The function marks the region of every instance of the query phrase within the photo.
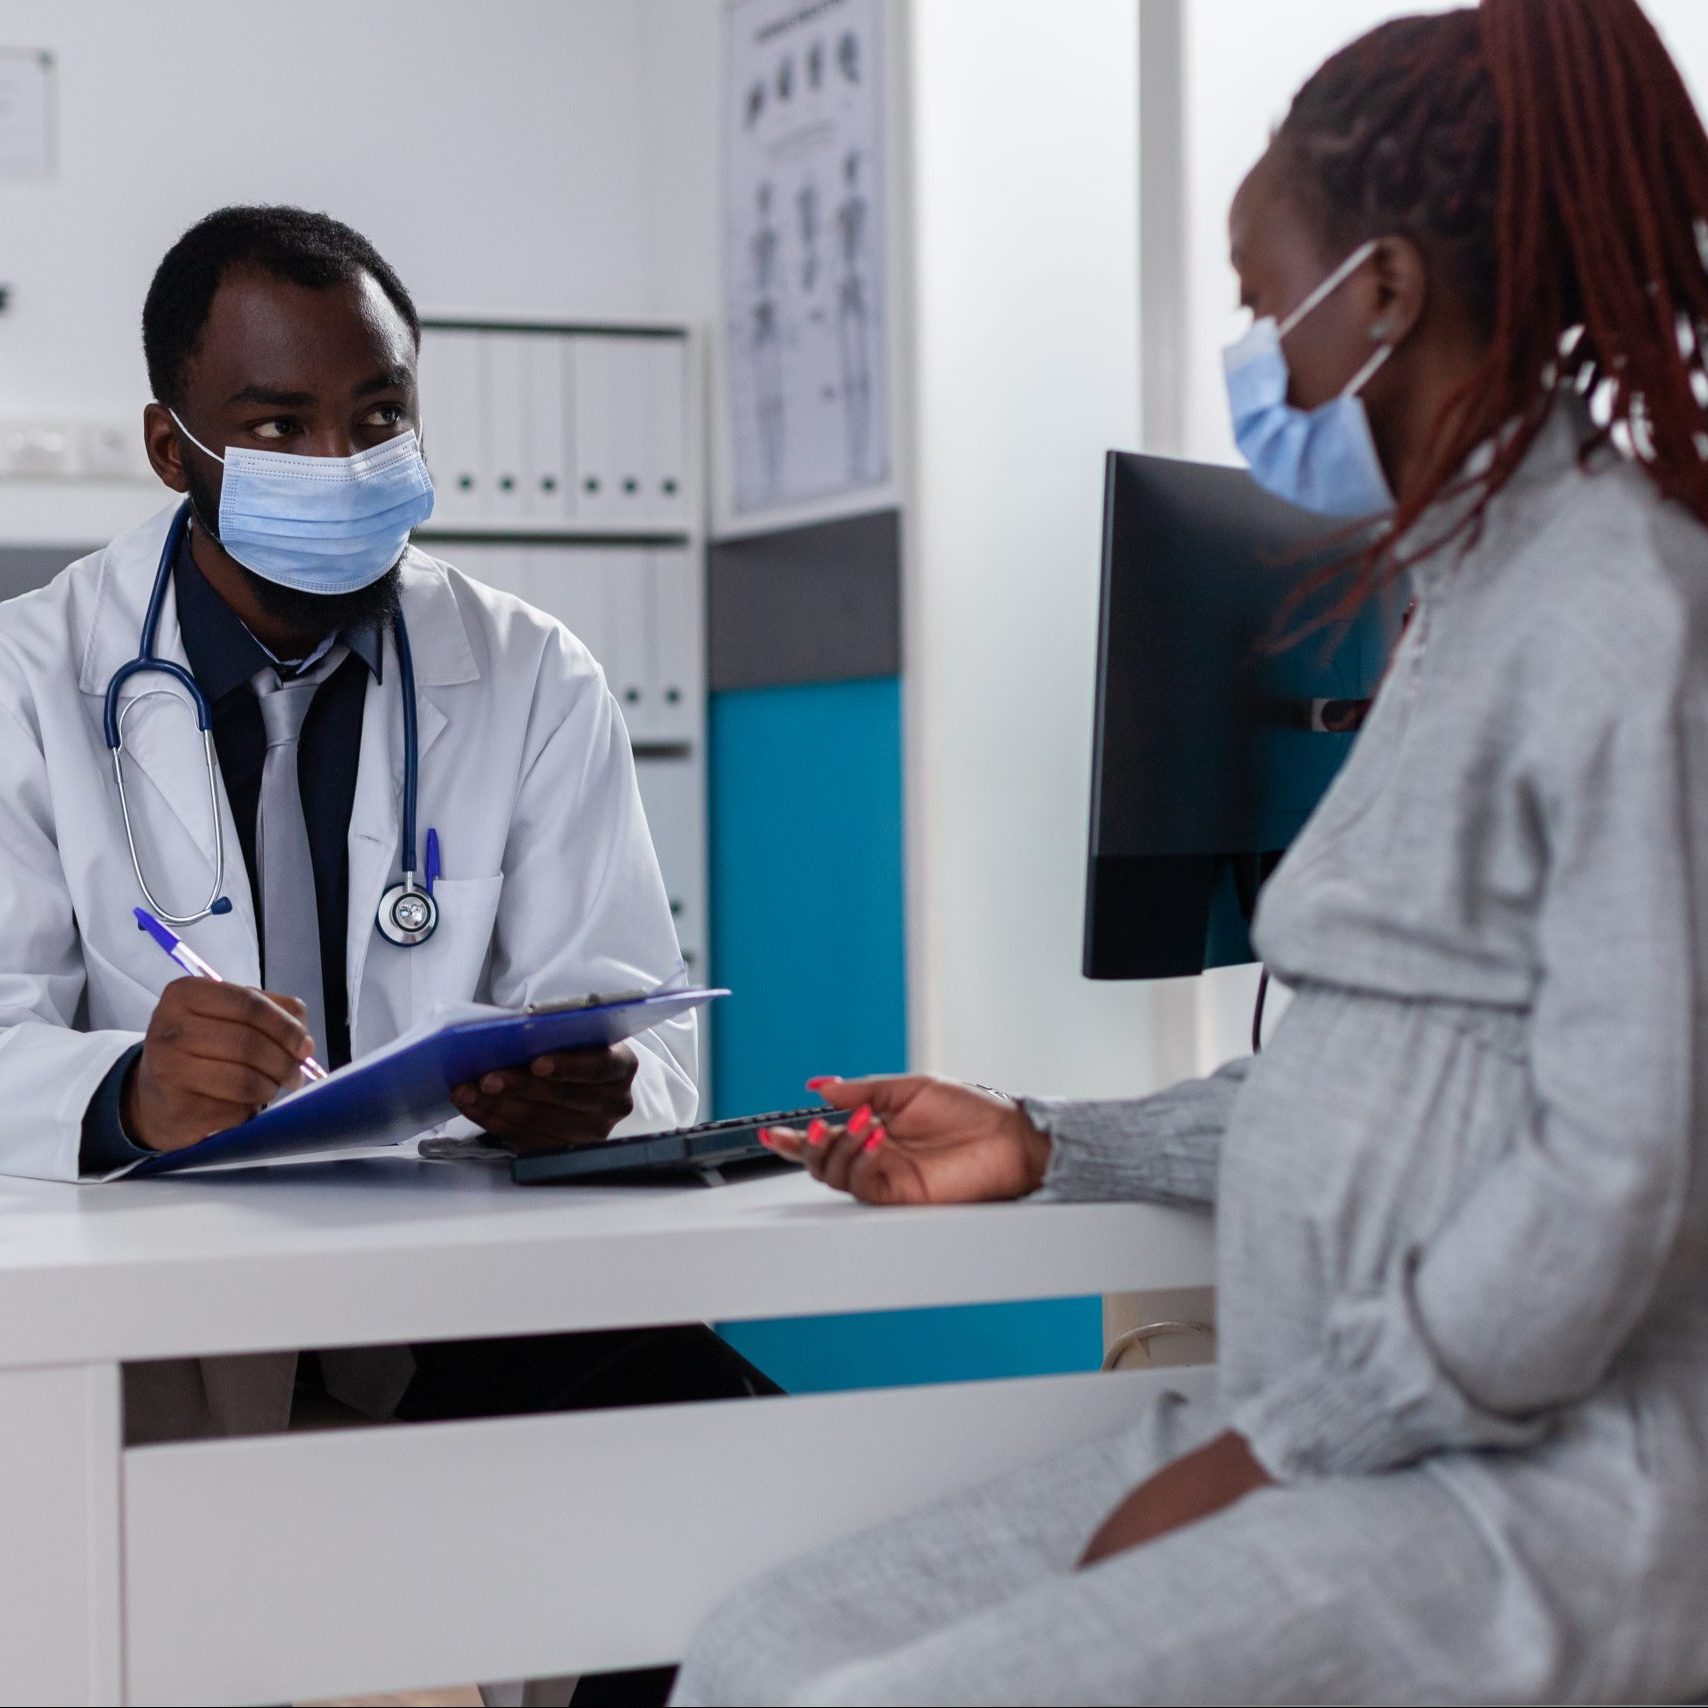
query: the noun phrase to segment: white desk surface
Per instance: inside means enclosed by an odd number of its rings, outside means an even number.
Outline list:
[[[725,1187],[515,1188],[502,1165],[379,1158],[88,1186],[0,1179],[0,1549],[0,1702],[278,1702],[476,1677],[514,1677],[651,1664],[674,1654],[729,1587],[825,1541],[1123,1424],[1154,1387],[1209,1390],[1210,1370],[1087,1375],[365,1430],[316,1431],[123,1448],[119,1362],[158,1357],[869,1310],[1205,1285],[1212,1279],[1209,1218],[1151,1206],[1027,1204],[874,1211],[791,1173]],[[825,1478],[824,1465],[859,1459],[862,1478]]]
[[[0,1367],[538,1332],[684,1321],[818,1314],[1210,1284],[1213,1240],[1209,1219],[1144,1205],[1009,1204],[873,1211],[795,1174],[763,1176],[725,1187],[515,1188],[503,1165],[389,1157],[86,1186],[0,1179]]]

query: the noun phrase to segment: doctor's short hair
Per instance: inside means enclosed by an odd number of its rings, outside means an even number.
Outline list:
[[[181,236],[160,262],[146,296],[142,320],[143,345],[150,384],[156,401],[175,407],[182,403],[187,367],[200,342],[216,293],[229,271],[254,268],[303,287],[323,288],[354,281],[364,272],[372,277],[399,312],[419,345],[420,321],[416,306],[397,274],[364,236],[326,213],[279,205],[232,205],[209,214]]]

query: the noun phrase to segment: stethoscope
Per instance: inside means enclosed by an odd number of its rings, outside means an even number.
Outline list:
[[[211,725],[211,708],[202,689],[185,667],[154,655],[157,628],[171,574],[190,521],[191,505],[186,499],[168,529],[143,622],[138,654],[115,672],[106,688],[103,722],[106,745],[111,753],[124,829],[137,882],[151,910],[162,922],[178,928],[231,911],[231,900],[223,894],[225,855],[220,807],[218,766]],[[124,722],[138,703],[151,697],[179,698],[167,688],[152,688],[134,696],[120,710],[119,695],[126,682],[150,671],[170,677],[189,697],[203,742],[215,847],[213,886],[204,904],[191,914],[175,915],[161,905],[144,876],[126,796],[122,761]],[[380,900],[376,922],[380,933],[391,943],[408,948],[424,941],[435,931],[440,911],[432,891],[436,874],[430,845],[426,884],[418,881],[416,862],[419,755],[416,696],[411,650],[401,608],[393,623],[403,705],[404,774],[401,853],[402,881],[388,889]]]

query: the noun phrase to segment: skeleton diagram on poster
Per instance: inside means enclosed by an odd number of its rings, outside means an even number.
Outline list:
[[[886,483],[891,473],[882,35],[883,0],[731,0],[726,12],[726,144],[724,182],[726,400],[734,465],[734,510],[745,515],[848,494]]]

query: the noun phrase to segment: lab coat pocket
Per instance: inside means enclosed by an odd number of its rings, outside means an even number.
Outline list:
[[[410,977],[410,1024],[424,1020],[438,1001],[489,1001],[489,974],[495,923],[504,877],[500,874],[488,877],[437,881],[433,892],[439,908],[439,922],[431,937],[407,951]]]

